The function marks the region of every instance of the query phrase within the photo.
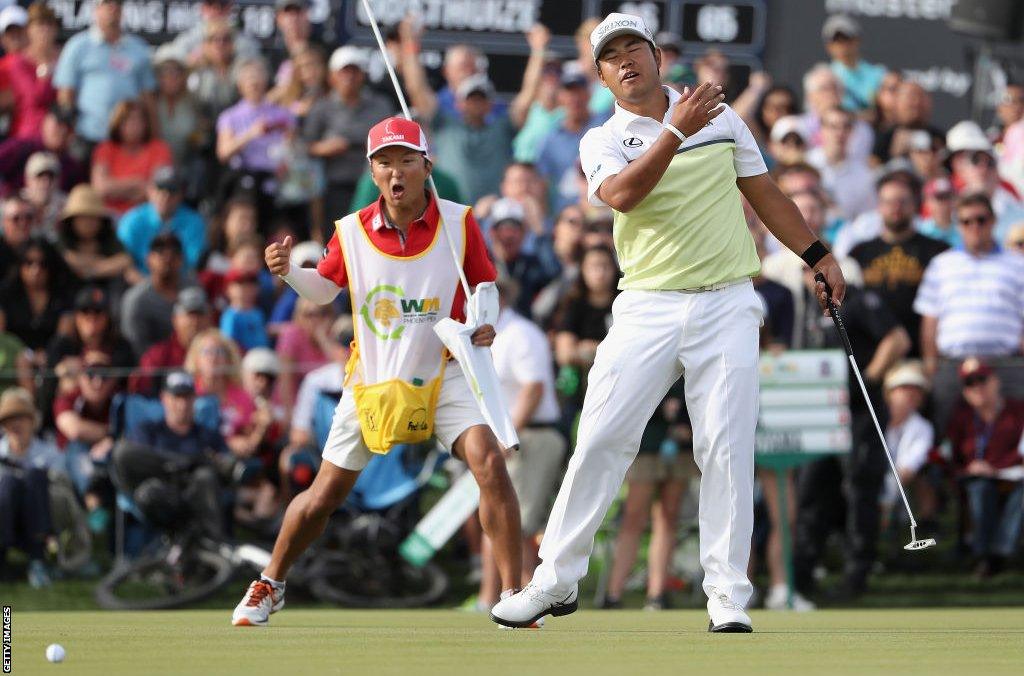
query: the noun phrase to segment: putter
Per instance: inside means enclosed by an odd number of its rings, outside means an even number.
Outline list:
[[[913,551],[926,549],[936,545],[936,540],[932,538],[918,539],[916,535],[917,524],[892,457],[887,445],[884,434],[881,428],[860,371],[853,354],[852,347],[840,313],[832,298],[832,291],[821,272],[815,274],[815,280],[825,286],[827,307],[843,343],[848,358],[873,421],[890,467],[895,478],[897,486],[910,521],[911,541],[904,546],[905,550]]]

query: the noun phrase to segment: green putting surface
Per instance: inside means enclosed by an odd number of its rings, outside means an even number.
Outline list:
[[[808,614],[752,612],[756,634],[712,635],[706,632],[706,614],[694,610],[655,612],[586,610],[550,621],[543,630],[500,631],[484,616],[449,610],[399,611],[355,611],[320,609],[286,609],[273,617],[269,628],[235,628],[229,625],[231,609],[148,613],[78,612],[20,612],[13,608],[13,674],[287,674],[408,675],[581,674],[738,674],[784,673],[793,676],[825,674],[1020,674],[1024,664],[1024,609],[826,610]],[[61,643],[68,653],[64,664],[48,664],[43,653],[49,643]]]

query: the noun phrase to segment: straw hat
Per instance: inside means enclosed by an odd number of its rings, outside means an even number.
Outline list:
[[[22,416],[30,417],[37,426],[39,422],[39,415],[32,398],[28,391],[20,387],[7,389],[0,397],[0,424],[17,417]]]
[[[90,216],[111,219],[111,213],[95,190],[88,184],[80,184],[72,189],[64,209],[61,215],[61,221],[79,216]]]

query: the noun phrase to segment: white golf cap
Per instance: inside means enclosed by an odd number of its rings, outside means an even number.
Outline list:
[[[292,247],[290,259],[290,263],[299,267],[303,267],[308,264],[316,265],[320,260],[323,254],[324,248],[319,243],[312,241],[306,241],[297,244]]]
[[[337,48],[332,54],[329,60],[329,70],[333,72],[341,70],[347,66],[354,65],[365,71],[367,67],[367,63],[368,59],[365,50],[351,45],[348,45]]]
[[[242,368],[244,372],[277,375],[280,373],[281,367],[280,361],[275,352],[269,348],[261,347],[255,347],[248,351],[242,361]]]
[[[22,7],[18,5],[10,5],[0,10],[0,33],[6,32],[7,29],[13,26],[24,27],[28,24],[28,15],[26,10]]]
[[[903,386],[915,386],[927,391],[931,385],[924,371],[922,363],[918,360],[909,360],[901,363],[890,369],[886,375],[884,381],[884,388],[886,391]]]
[[[838,35],[844,35],[851,38],[858,38],[861,33],[860,25],[850,16],[843,14],[837,14],[829,17],[825,22],[822,29],[822,39],[827,42],[832,41]]]
[[[526,216],[523,206],[516,200],[509,198],[501,198],[492,205],[489,217],[492,224],[496,225],[505,221],[516,221],[521,225],[524,223]]]
[[[790,134],[795,133],[803,140],[805,144],[809,142],[809,136],[801,117],[794,115],[790,115],[778,119],[771,128],[770,139],[775,142],[781,142],[784,138]]]
[[[590,36],[593,57],[596,61],[604,47],[608,42],[617,37],[628,34],[636,35],[654,45],[656,44],[654,36],[646,25],[642,17],[635,15],[619,13],[610,13],[593,31]]]
[[[480,93],[489,98],[493,97],[495,90],[493,84],[485,74],[479,73],[468,77],[459,84],[456,93],[459,99],[463,100],[475,93]]]
[[[956,124],[947,132],[946,141],[947,151],[951,154],[963,151],[983,151],[990,154],[994,151],[991,143],[978,124],[970,120],[965,120]]]

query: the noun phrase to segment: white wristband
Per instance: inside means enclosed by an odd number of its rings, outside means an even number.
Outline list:
[[[686,135],[680,131],[680,130],[670,123],[665,123],[663,126],[677,137],[682,143],[687,139]]]

